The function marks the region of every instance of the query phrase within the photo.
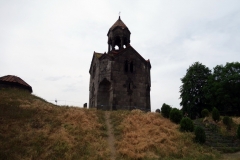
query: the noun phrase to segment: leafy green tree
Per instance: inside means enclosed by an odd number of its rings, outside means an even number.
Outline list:
[[[210,90],[210,94],[206,95],[212,101],[210,102],[212,106],[217,106],[220,111],[228,113],[229,111],[235,114],[240,114],[240,97],[239,99],[240,91],[240,63],[238,62],[234,62],[232,63],[228,63],[227,62],[225,66],[221,65],[217,65],[213,70],[213,73],[209,80],[208,90]]]
[[[179,124],[183,116],[181,111],[179,109],[175,108],[173,108],[170,112],[170,113],[169,117],[171,121],[177,124]]]
[[[169,115],[172,108],[171,109],[170,105],[168,105],[164,103],[163,104],[161,108],[161,113],[163,117],[168,118],[169,118]]]
[[[207,83],[208,79],[211,74],[211,70],[207,67],[199,62],[196,62],[188,68],[187,71],[186,75],[182,78],[181,77],[182,84],[180,87],[180,96],[181,100],[180,104],[182,108],[183,113],[188,113],[188,114],[191,118],[195,118],[196,116],[200,115],[202,110],[205,108],[211,109],[210,108],[208,101],[209,100],[205,97],[204,92],[209,92],[206,87],[204,91],[204,87]]]

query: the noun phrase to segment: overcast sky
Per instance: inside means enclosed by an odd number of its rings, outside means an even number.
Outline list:
[[[116,1],[98,0],[94,1],[72,0],[0,0],[0,76],[11,75],[15,75],[21,78],[33,87],[33,94],[43,98],[52,103],[57,99],[59,105],[68,105],[81,106],[89,100],[89,70],[92,57],[94,51],[103,53],[108,50],[107,39],[107,33],[109,29],[115,22],[118,18],[120,11],[122,21],[127,25],[131,33],[131,45],[146,59],[150,59],[152,67],[151,72],[151,78],[152,82],[151,91],[151,100],[152,112],[161,107],[163,103],[167,103],[173,107],[180,108],[179,89],[181,85],[181,78],[186,74],[186,70],[195,62],[198,61],[211,69],[217,65],[223,64],[224,65],[228,62],[235,62],[240,60],[240,0],[234,0],[144,0],[132,1],[126,0]]]

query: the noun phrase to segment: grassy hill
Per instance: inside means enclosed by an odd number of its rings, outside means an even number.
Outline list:
[[[107,129],[106,125],[105,112],[95,110],[64,106],[58,106],[49,103],[42,99],[21,90],[13,89],[0,90],[0,159],[77,159],[101,159],[105,160],[110,159],[110,154],[111,150],[108,146],[107,137]],[[144,113],[137,110],[132,111],[116,111],[110,112],[110,120],[113,127],[113,133],[115,137],[115,143],[116,155],[116,159],[208,159],[220,159],[220,154],[209,147],[193,143],[194,134],[190,133],[183,133],[179,132],[179,126],[164,118],[160,114],[152,113]]]
[[[221,155],[214,150],[208,147],[193,143],[194,134],[190,133],[185,133],[179,132],[179,125],[174,124],[170,120],[163,117],[159,114],[153,113],[146,113],[136,110],[130,112],[126,111],[120,111],[112,112],[111,119],[112,117],[113,126],[115,126],[116,145],[117,151],[119,154],[119,159],[168,159],[166,160],[175,159],[198,159],[200,160],[219,159]]]
[[[10,89],[2,91],[0,91],[0,153],[0,159],[58,159],[105,159],[108,155],[107,144],[104,137],[106,137],[105,130],[106,130],[103,119],[103,112],[99,111],[69,107],[60,107],[49,103],[40,98],[23,91]]]

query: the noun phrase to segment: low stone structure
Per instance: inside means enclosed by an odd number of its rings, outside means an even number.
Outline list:
[[[14,88],[18,88],[26,90],[30,92],[31,94],[32,92],[32,87],[19,77],[12,75],[8,75],[6,76],[0,77],[0,88],[9,88],[7,87]]]

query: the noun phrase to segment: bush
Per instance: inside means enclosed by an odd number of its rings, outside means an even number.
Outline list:
[[[238,125],[237,134],[237,136],[240,140],[240,125]]]
[[[182,131],[193,132],[194,128],[194,126],[193,122],[190,118],[186,117],[182,118],[182,119],[180,123],[180,130]]]
[[[225,117],[224,115],[223,122],[227,127],[228,130],[231,130],[232,120],[230,117],[226,116]]]
[[[156,109],[155,113],[156,111],[156,113],[160,113],[160,109]]]
[[[183,116],[181,111],[179,109],[175,108],[174,108],[170,111],[170,115],[169,116],[171,121],[177,124],[179,124]]]
[[[203,109],[201,112],[202,117],[208,117],[209,116],[209,112],[208,109]]]
[[[172,108],[168,105],[164,103],[163,104],[161,108],[161,112],[163,117],[168,118],[169,118],[169,115]]]
[[[195,141],[198,143],[205,143],[206,139],[206,137],[205,132],[203,128],[199,126],[198,125],[195,129],[194,134],[195,132]]]
[[[218,109],[214,107],[212,111],[212,117],[214,121],[218,122],[220,119],[220,115]]]

